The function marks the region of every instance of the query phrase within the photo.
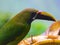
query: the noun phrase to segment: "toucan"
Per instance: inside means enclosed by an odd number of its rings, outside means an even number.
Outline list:
[[[51,15],[49,15],[45,12],[40,12],[39,10],[32,8],[29,8],[25,9],[20,12],[11,19],[6,23],[4,25],[1,29],[0,27],[0,45],[17,45],[17,43],[21,41],[27,34],[29,31],[31,26],[31,22],[35,20],[36,19],[46,20],[51,21],[56,21],[54,17]]]

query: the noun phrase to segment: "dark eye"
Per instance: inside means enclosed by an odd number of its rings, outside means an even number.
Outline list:
[[[31,24],[32,20],[33,22],[33,17],[35,17],[36,13],[37,12],[31,12],[31,15],[27,22],[29,24]]]
[[[33,18],[36,14],[36,12],[32,12],[31,15],[32,15],[31,18]]]
[[[60,35],[60,31],[59,29],[58,35]]]

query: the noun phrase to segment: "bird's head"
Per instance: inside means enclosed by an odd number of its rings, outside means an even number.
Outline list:
[[[46,12],[35,10],[37,9],[28,9],[31,11],[30,15],[31,15],[28,21],[29,25],[33,20],[38,19],[51,21],[56,21],[54,17],[50,14]]]

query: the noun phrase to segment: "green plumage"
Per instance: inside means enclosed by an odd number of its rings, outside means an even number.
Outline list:
[[[0,29],[0,45],[6,45],[8,43],[12,41],[16,40],[16,44],[15,45],[17,45],[18,42],[21,41],[25,36],[27,34],[30,28],[30,24],[27,24],[27,22],[31,15],[31,12],[37,12],[37,10],[34,9],[26,9],[21,12],[14,17],[9,21]],[[18,40],[20,40],[18,41]],[[14,44],[13,45],[14,45]]]

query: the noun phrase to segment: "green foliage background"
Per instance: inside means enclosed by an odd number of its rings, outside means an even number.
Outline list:
[[[30,37],[32,34],[34,36],[43,34],[50,26],[53,22],[53,21],[41,20],[35,19],[37,20],[35,20],[31,23],[31,27],[29,32],[26,36],[26,37]]]
[[[4,12],[0,11],[0,28],[4,26],[2,25],[6,25],[4,24],[8,22],[10,18],[12,13],[10,12]]]

